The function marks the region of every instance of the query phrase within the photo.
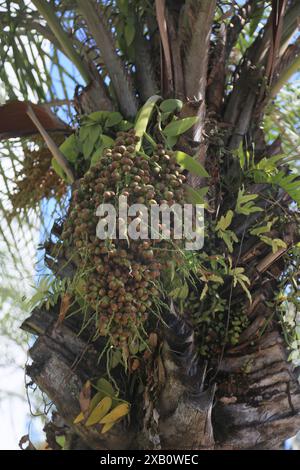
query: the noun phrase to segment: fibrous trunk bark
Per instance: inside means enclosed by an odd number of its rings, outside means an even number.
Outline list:
[[[279,448],[285,439],[295,434],[300,429],[300,389],[291,366],[287,361],[286,350],[276,322],[271,321],[265,334],[257,339],[257,322],[245,344],[227,351],[218,368],[217,374],[203,386],[205,375],[205,368],[197,367],[193,378],[188,379],[180,369],[180,353],[173,352],[166,341],[162,355],[166,377],[165,387],[157,407],[159,416],[156,430],[159,440],[155,443],[144,436],[141,440],[141,424],[137,424],[136,419],[131,419],[131,424],[120,423],[113,428],[109,434],[102,435],[93,427],[72,424],[80,410],[78,397],[83,385],[87,379],[100,376],[104,373],[103,367],[97,364],[101,343],[89,343],[88,334],[79,337],[77,320],[66,320],[63,324],[57,325],[58,312],[56,308],[49,311],[37,310],[22,324],[24,329],[39,336],[30,351],[32,363],[27,369],[27,373],[36,384],[45,392],[54,403],[60,415],[73,433],[79,436],[83,447],[94,449],[132,449],[136,448],[191,449],[264,449]],[[265,312],[264,301],[257,301],[252,313],[253,323]]]

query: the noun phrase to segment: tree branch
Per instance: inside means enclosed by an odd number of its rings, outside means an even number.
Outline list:
[[[137,111],[137,102],[130,80],[130,78],[126,72],[120,57],[118,56],[111,32],[107,29],[103,19],[99,14],[93,1],[94,0],[77,0],[78,9],[84,18],[88,28],[101,52],[102,57],[113,85],[116,96],[122,113],[125,117],[130,118],[134,117]]]
[[[165,0],[155,0],[155,4],[157,21],[162,45],[164,61],[166,76],[166,90],[163,90],[167,96],[173,92],[174,86],[171,55],[171,50],[169,41],[167,25],[166,16],[166,11]]]
[[[44,128],[38,119],[33,110],[31,106],[28,106],[27,111],[28,115],[39,131],[43,138],[46,144],[53,156],[56,160],[60,166],[61,166],[68,177],[72,184],[75,180],[72,170],[64,156],[57,146],[53,140]]]
[[[274,78],[269,95],[269,100],[275,97],[283,86],[287,83],[294,73],[298,72],[300,68],[300,39],[298,38],[296,42],[288,47],[282,57],[274,73]]]
[[[209,47],[210,43],[210,35],[216,4],[216,0],[203,0],[199,2],[198,12],[198,16],[195,22],[193,34],[186,57],[184,66],[185,82],[186,94],[189,99],[204,100],[206,84]]]

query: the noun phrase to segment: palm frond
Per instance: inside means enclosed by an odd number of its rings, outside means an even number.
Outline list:
[[[121,59],[117,52],[113,37],[111,31],[107,26],[103,11],[97,8],[97,4],[92,0],[78,0],[77,2],[79,10],[86,22],[88,29],[92,35],[99,49],[111,81],[114,88],[114,92],[117,98],[122,114],[126,117],[134,117],[137,111],[137,101],[133,89],[133,85]]]

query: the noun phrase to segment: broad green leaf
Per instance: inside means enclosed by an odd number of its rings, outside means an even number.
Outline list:
[[[123,119],[122,115],[118,112],[113,112],[111,113],[110,113],[105,123],[105,127],[112,127],[118,125]]]
[[[98,162],[101,158],[105,149],[113,146],[114,142],[114,140],[110,137],[104,134],[103,134],[99,137],[101,137],[101,143],[99,147],[95,150],[91,157],[91,166],[92,166]]]
[[[80,148],[79,148],[77,136],[75,134],[71,134],[60,146],[60,149],[64,156],[71,162],[75,162],[80,152]]]
[[[191,117],[175,120],[174,120],[165,127],[163,131],[163,134],[168,137],[171,136],[177,136],[182,134],[194,126],[199,119],[197,116],[193,116],[195,117]]]
[[[185,189],[187,194],[187,201],[193,204],[202,204],[206,203],[204,198],[207,193],[209,189],[209,187],[204,187],[199,189],[195,189],[190,186],[186,185]]]
[[[122,120],[118,125],[118,129],[119,131],[123,131],[125,132],[133,128],[134,127],[132,122],[131,124],[131,122],[126,120]]]
[[[168,148],[173,149],[173,147],[177,144],[178,138],[178,136],[167,136],[166,139],[167,144]]]
[[[159,107],[162,112],[165,113],[170,113],[181,110],[183,105],[182,101],[177,99],[169,99],[162,101]]]
[[[91,126],[82,125],[79,130],[79,138],[82,144],[85,140],[88,139],[89,135],[89,127]]]
[[[147,129],[147,127],[151,117],[156,105],[157,101],[161,99],[161,97],[157,95],[154,95],[148,99],[139,112],[137,117],[136,122],[134,127],[136,131],[136,135],[141,139],[136,145],[136,150],[139,151],[141,147],[142,142],[142,138]]]
[[[191,174],[202,177],[209,177],[209,175],[205,169],[200,162],[199,162],[189,155],[184,152],[180,151],[176,151],[174,154],[175,157],[177,162],[180,166],[186,170],[188,170]]]
[[[94,145],[92,141],[88,139],[83,143],[83,154],[85,158],[85,159],[89,159],[93,151],[94,147]]]
[[[85,158],[88,159],[90,158],[95,146],[95,144],[99,137],[101,136],[102,128],[101,126],[96,124],[97,125],[90,126],[88,129],[88,136],[83,143],[83,153]]]
[[[101,134],[102,146],[103,144],[104,148],[112,147],[114,144],[114,140],[109,136],[105,134]]]
[[[172,113],[168,112],[163,112],[165,113],[161,113],[161,119],[162,123],[166,123],[164,122],[170,117]]]
[[[100,124],[102,124],[107,117],[109,116],[110,112],[106,111],[97,111],[88,115],[89,119],[90,119]]]
[[[104,393],[108,396],[112,396],[111,397],[115,396],[115,391],[112,385],[106,379],[102,378],[100,378],[97,382],[96,387],[98,390]]]

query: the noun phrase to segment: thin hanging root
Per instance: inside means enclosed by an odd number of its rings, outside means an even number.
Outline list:
[[[62,153],[59,149],[56,144],[44,128],[34,112],[31,106],[28,106],[27,110],[27,114],[30,118],[40,133],[44,140],[51,153],[56,160],[62,168],[66,174],[71,184],[75,181],[73,173],[67,161]]]

